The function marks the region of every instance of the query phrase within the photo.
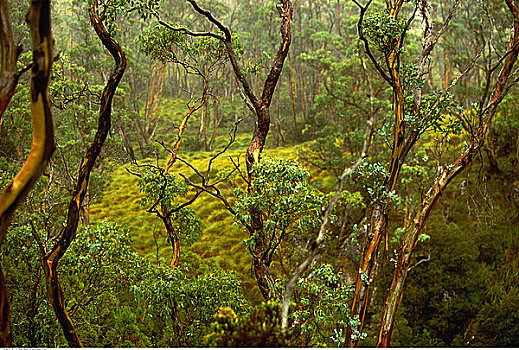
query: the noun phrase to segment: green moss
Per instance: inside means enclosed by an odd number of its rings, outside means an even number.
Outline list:
[[[124,165],[115,168],[112,174],[112,180],[104,192],[102,197],[91,205],[91,221],[95,222],[107,219],[126,227],[130,230],[134,244],[139,253],[154,259],[163,258],[169,261],[172,252],[162,221],[139,204],[141,197],[137,184],[138,178],[127,171],[127,167],[136,172],[140,170],[134,166]],[[198,242],[189,247],[181,245],[181,257],[190,256],[191,252],[198,254],[205,263],[211,258],[222,268],[235,271],[243,283],[245,293],[249,300],[259,303],[262,299],[251,271],[251,258],[243,243],[248,234],[236,225],[232,216],[218,199],[203,193],[190,207],[195,210],[202,222],[203,233]],[[235,145],[211,164],[211,178],[215,179],[219,176],[224,176],[234,168],[229,156],[238,164],[238,157],[241,170],[245,174],[245,151],[250,139],[249,134],[237,134]],[[205,174],[209,161],[217,152],[191,152],[180,153],[181,157]],[[234,203],[234,187],[245,188],[245,184],[236,170],[229,181],[217,185],[224,196]],[[279,147],[271,149],[265,149],[264,154],[272,157],[295,158],[297,153],[295,147]],[[180,161],[177,161],[170,171],[176,174],[184,174],[192,181],[200,184],[200,177]],[[315,180],[324,184],[326,188],[334,186],[335,181],[332,176],[309,169]],[[214,149],[219,151],[228,141],[228,135],[216,137]],[[147,159],[139,163],[157,164],[155,159]],[[167,158],[161,158],[158,165],[165,166]],[[190,198],[194,192],[186,197]]]

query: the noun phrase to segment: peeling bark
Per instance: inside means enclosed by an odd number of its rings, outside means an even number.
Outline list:
[[[0,195],[0,247],[4,240],[13,215],[18,205],[23,201],[49,161],[55,149],[53,123],[48,95],[48,88],[53,59],[53,40],[51,31],[50,12],[50,0],[32,1],[27,18],[30,28],[33,47],[33,56],[30,103],[33,129],[33,139],[30,153],[18,174],[14,178],[6,187]],[[0,317],[0,346],[11,346],[12,339],[10,333],[10,315],[8,301],[8,296],[2,272],[0,270],[0,302],[1,310]],[[2,1],[2,30],[5,35],[5,30],[7,17],[5,5]],[[2,56],[2,65],[6,58]]]
[[[519,55],[519,12],[511,0],[505,1],[514,19],[514,31],[508,44],[509,53],[504,62],[486,107],[480,114],[480,123],[467,150],[455,161],[445,168],[428,191],[410,223],[406,228],[399,253],[399,258],[395,270],[389,293],[384,305],[382,321],[377,346],[382,347],[389,347],[396,314],[402,298],[405,281],[407,276],[412,255],[424,226],[439,199],[451,181],[469,165],[477,153],[485,144],[488,131],[493,121],[498,106],[508,92],[511,85],[507,85],[514,65]]]

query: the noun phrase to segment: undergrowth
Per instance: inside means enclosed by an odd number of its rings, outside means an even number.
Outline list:
[[[138,177],[130,173],[127,169],[138,172],[138,168],[128,164],[116,168],[111,175],[112,179],[101,198],[92,204],[90,209],[91,221],[96,222],[106,219],[127,227],[131,233],[134,244],[139,253],[155,261],[161,258],[171,259],[172,250],[165,231],[162,221],[139,204],[141,197],[137,185]],[[212,258],[222,269],[235,271],[243,283],[244,293],[250,301],[260,301],[262,298],[251,271],[251,258],[243,242],[248,237],[247,233],[234,224],[235,220],[219,200],[207,194],[202,194],[190,207],[195,210],[201,220],[203,233],[198,241],[191,246],[187,246],[181,241],[181,259],[191,259],[191,252],[196,253],[205,262]],[[245,176],[245,150],[251,135],[239,134],[235,143],[227,152],[216,159],[211,166],[211,176],[213,180],[228,173],[233,167],[230,157],[237,163],[239,162],[241,171]],[[205,175],[209,159],[217,153],[228,140],[228,136],[219,136],[215,141],[215,151],[211,152],[199,151],[181,152],[180,156],[199,170]],[[236,170],[229,179],[218,186],[224,196],[233,204],[235,187],[246,189],[245,183]],[[281,157],[287,159],[296,159],[296,147],[279,147],[264,150],[264,154],[273,157]],[[334,184],[334,178],[325,172],[309,169],[314,182],[319,183],[319,187],[325,187],[329,190]],[[193,182],[200,183],[200,178],[186,165],[178,160],[170,171],[176,174],[183,174]],[[153,159],[139,160],[139,164],[156,164],[157,160]],[[165,152],[157,162],[162,167],[167,160]],[[191,191],[185,198],[190,198],[195,191]]]

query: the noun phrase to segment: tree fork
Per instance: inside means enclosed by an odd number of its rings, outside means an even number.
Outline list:
[[[282,38],[280,46],[269,74],[264,84],[260,105],[257,107],[251,102],[255,107],[256,121],[256,127],[250,145],[247,150],[247,167],[249,183],[248,191],[251,192],[254,186],[253,182],[254,176],[253,171],[253,167],[259,163],[261,154],[264,147],[270,124],[270,114],[269,109],[276,85],[279,79],[284,62],[288,55],[291,39],[291,29],[290,25],[292,17],[292,5],[290,1],[283,0],[278,6],[282,18],[281,30]],[[262,295],[265,299],[270,299],[270,291],[273,287],[274,281],[270,273],[269,248],[263,225],[262,213],[252,209],[251,212],[251,221],[253,230],[250,235],[255,237],[255,247],[253,252],[253,265],[256,279]]]
[[[219,34],[208,31],[204,32],[193,32],[184,27],[172,27],[159,19],[159,23],[173,30],[183,32],[188,35],[212,37],[222,41],[231,64],[243,101],[255,116],[256,122],[255,130],[246,156],[249,185],[248,191],[251,191],[254,165],[258,164],[269,129],[270,119],[269,107],[285,61],[288,54],[291,42],[291,22],[293,14],[292,4],[290,0],[280,0],[277,6],[281,19],[281,41],[268,75],[264,83],[260,99],[255,95],[241,69],[232,44],[232,37],[230,29],[215,18],[211,12],[199,6],[196,0],[187,0],[196,12],[203,16],[224,34]],[[273,280],[269,268],[270,263],[267,239],[264,232],[261,213],[251,210],[252,224],[248,228],[250,235],[256,238],[256,247],[251,253],[253,257],[253,266],[260,290],[265,299],[269,298],[270,284]]]
[[[497,107],[507,93],[511,85],[507,85],[514,65],[519,55],[519,12],[512,0],[504,0],[514,19],[514,31],[509,40],[507,55],[499,74],[495,85],[486,107],[481,113],[480,124],[467,150],[455,161],[450,165],[436,178],[435,182],[427,193],[415,215],[411,226],[406,228],[403,239],[389,294],[384,305],[382,321],[377,344],[378,347],[389,347],[397,309],[400,304],[412,254],[417,244],[420,234],[436,203],[450,182],[470,164],[476,154],[485,144],[489,128],[496,113]]]

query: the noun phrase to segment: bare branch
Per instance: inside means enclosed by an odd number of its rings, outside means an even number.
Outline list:
[[[448,16],[444,22],[442,26],[438,31],[429,41],[425,43],[422,55],[425,57],[429,56],[429,55],[434,48],[439,39],[449,24],[454,15],[456,11],[464,0],[456,0],[451,9]],[[429,17],[428,22],[432,24],[432,22]]]
[[[193,7],[196,11],[204,16],[211,22],[217,26],[222,32],[224,32],[226,39],[230,40],[231,38],[231,34],[229,28],[224,25],[218,20],[213,16],[211,12],[207,10],[202,8],[197,4],[195,0],[187,0]]]
[[[363,22],[365,13],[373,0],[369,0],[367,4],[363,6],[355,0],[354,0],[355,4],[359,7],[360,11],[359,19],[357,25],[358,30],[359,38],[364,44],[365,50],[372,63],[384,79],[392,86],[394,85],[394,81],[382,68],[371,52],[370,46],[368,40],[365,38],[363,30]]]
[[[228,149],[235,141],[236,134],[237,128],[239,124],[243,119],[240,119],[236,121],[231,129],[228,134],[230,139],[229,141],[224,148],[215,155],[214,156],[210,158],[207,170],[207,180],[209,180],[211,166],[213,161],[218,158],[221,154],[225,153]]]
[[[236,170],[238,171],[242,179],[249,185],[251,185],[250,184],[249,180],[245,177],[242,171],[240,170],[239,165],[239,156],[238,159],[238,164],[236,164],[231,156],[229,157]]]
[[[426,258],[422,259],[417,262],[412,266],[411,265],[408,269],[408,273],[409,272],[413,269],[417,267],[419,265],[425,262],[431,261],[430,260],[431,256],[429,253],[428,256]]]
[[[330,225],[330,216],[332,211],[340,197],[343,190],[346,179],[348,177],[353,173],[362,162],[367,155],[370,146],[374,128],[374,116],[373,114],[367,122],[367,126],[365,136],[364,144],[361,152],[355,163],[345,168],[339,178],[334,195],[326,207],[326,208],[321,217],[322,222],[319,231],[318,235],[312,243],[305,259],[300,264],[287,283],[283,299],[281,320],[282,326],[282,331],[286,333],[288,329],[288,316],[290,300],[295,286],[300,277],[311,264],[318,253],[319,248],[325,237],[329,223]]]
[[[211,37],[215,38],[219,40],[224,40],[224,37],[215,33],[209,32],[210,31],[204,32],[194,32],[185,27],[176,27],[172,26],[168,23],[159,18],[155,11],[153,12],[156,16],[159,23],[160,24],[169,29],[176,32],[181,32],[190,36],[197,37]]]

